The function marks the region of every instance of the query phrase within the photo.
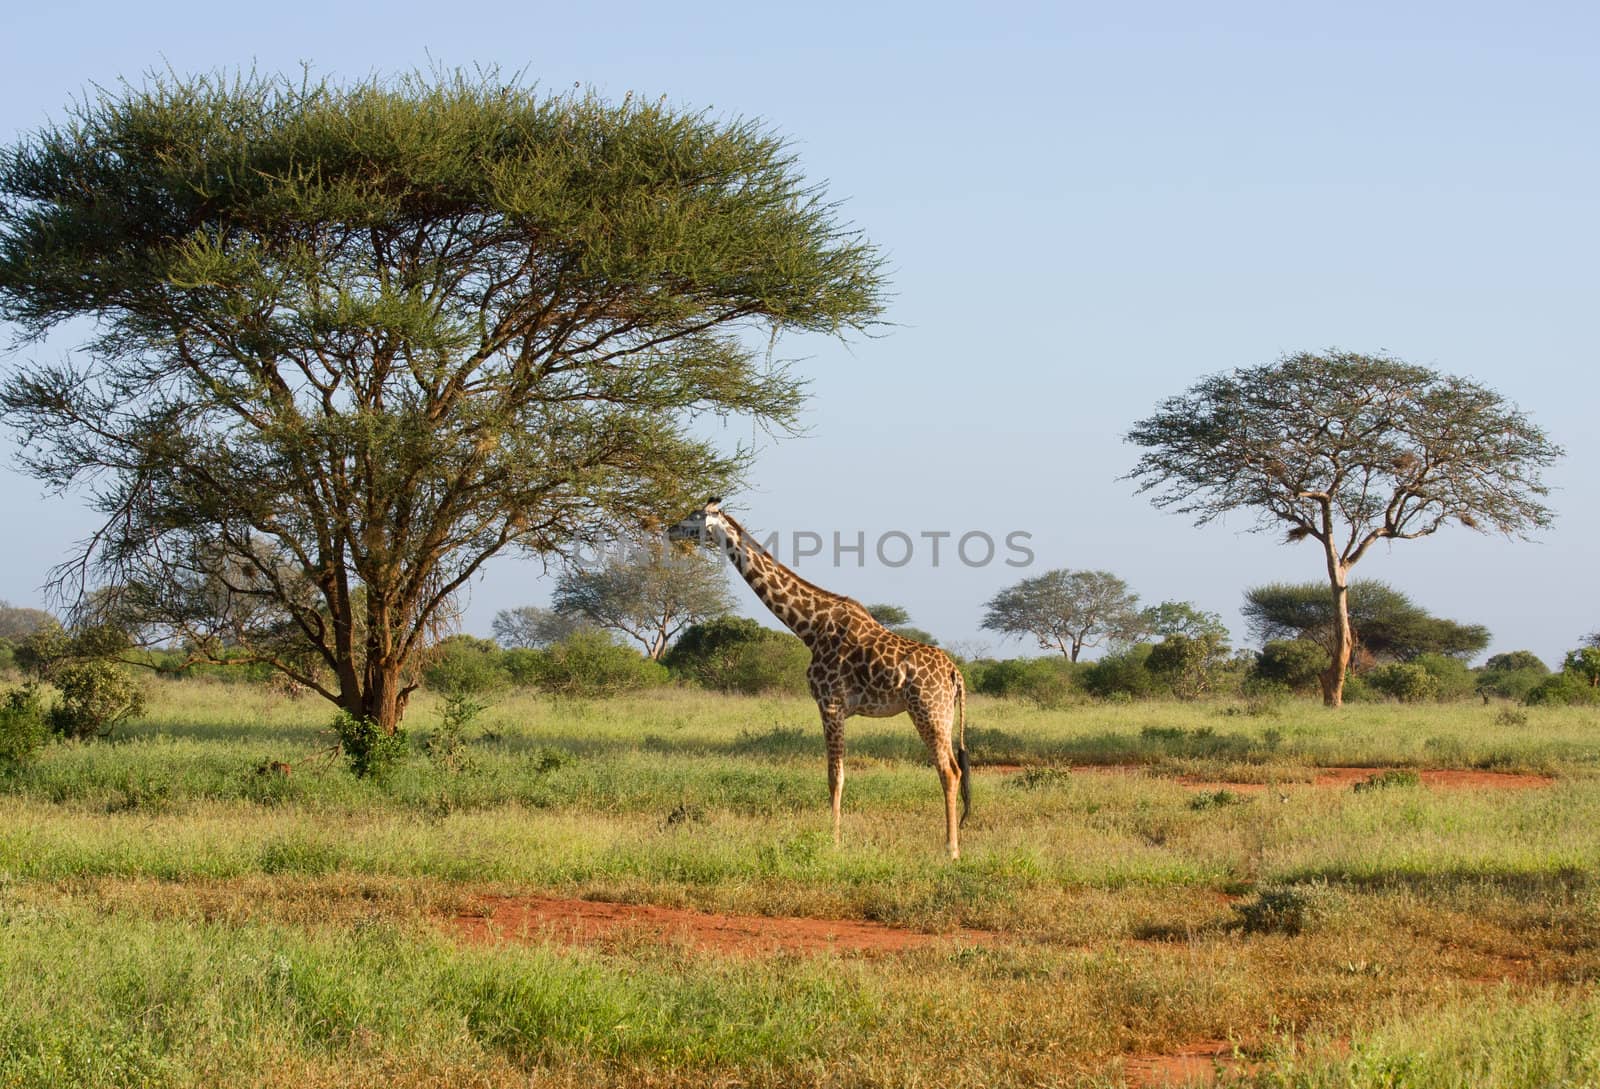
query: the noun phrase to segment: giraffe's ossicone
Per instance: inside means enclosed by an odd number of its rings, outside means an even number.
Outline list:
[[[959,857],[958,830],[970,805],[970,769],[964,742],[965,683],[956,664],[940,649],[897,635],[872,618],[860,602],[819,588],[772,558],[714,499],[668,530],[673,539],[702,539],[717,546],[774,615],[801,638],[813,655],[806,676],[823,721],[835,842],[839,841],[844,770],[844,721],[851,716],[885,717],[908,713],[930,752],[944,792],[949,857]]]

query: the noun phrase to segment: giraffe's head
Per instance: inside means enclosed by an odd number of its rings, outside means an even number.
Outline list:
[[[720,498],[709,498],[704,506],[694,511],[680,521],[670,526],[667,531],[668,539],[676,541],[687,540],[709,541],[712,530],[725,530],[726,525],[720,513]]]

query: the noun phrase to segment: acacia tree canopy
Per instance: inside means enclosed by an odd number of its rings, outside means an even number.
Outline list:
[[[1144,626],[1149,634],[1164,638],[1177,635],[1192,639],[1210,638],[1219,645],[1226,644],[1230,634],[1219,613],[1200,609],[1191,603],[1184,601],[1164,601],[1157,605],[1145,608],[1141,614]]]
[[[415,655],[483,562],[510,548],[541,554],[656,519],[738,478],[749,451],[721,451],[690,427],[696,414],[742,414],[767,427],[792,427],[803,396],[787,367],[760,365],[770,331],[859,331],[880,314],[880,258],[803,177],[786,143],[758,123],[582,94],[549,97],[489,74],[375,79],[348,86],[248,75],[158,79],[89,95],[66,119],[0,152],[0,315],[35,340],[72,318],[93,318],[95,335],[65,363],[23,363],[5,381],[0,406],[22,441],[24,467],[53,487],[84,489],[106,522],[57,580],[82,569],[112,585],[143,619],[204,648],[223,640],[248,649],[350,711],[392,729],[415,682]]]
[[[1058,569],[1024,580],[997,593],[987,604],[981,627],[1011,636],[1033,636],[1041,648],[1058,650],[1072,661],[1077,661],[1083,649],[1111,641],[1123,641],[1136,638],[1145,631],[1144,619],[1137,609],[1137,597],[1120,578],[1106,571],[1076,571]]]
[[[1355,579],[1348,584],[1348,616],[1356,645],[1372,658],[1405,661],[1427,654],[1438,654],[1466,659],[1480,652],[1490,643],[1490,631],[1482,625],[1469,625],[1431,615],[1404,593],[1381,580]],[[1247,590],[1241,611],[1248,622],[1253,636],[1261,642],[1286,639],[1312,639],[1333,653],[1337,625],[1333,602],[1325,583],[1269,584]]]
[[[875,603],[864,606],[869,615],[892,632],[905,638],[933,646],[938,646],[938,640],[930,633],[912,624],[910,614],[904,607],[890,603]]]
[[[1290,542],[1309,538],[1319,543],[1327,569],[1335,618],[1334,653],[1323,683],[1325,703],[1338,706],[1352,646],[1346,598],[1349,570],[1379,541],[1412,539],[1432,534],[1449,522],[1519,536],[1551,523],[1542,474],[1562,453],[1530,419],[1495,392],[1475,382],[1386,357],[1331,351],[1321,355],[1301,353],[1262,367],[1243,368],[1203,379],[1130,429],[1127,440],[1146,449],[1129,475],[1158,507],[1193,514],[1199,525],[1239,509],[1256,512],[1258,528],[1286,528]]]

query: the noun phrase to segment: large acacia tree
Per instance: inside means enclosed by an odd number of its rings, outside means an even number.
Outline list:
[[[874,323],[880,308],[880,259],[802,176],[784,142],[758,123],[585,94],[550,97],[492,74],[335,83],[249,76],[158,79],[92,94],[55,124],[0,152],[0,312],[32,343],[72,319],[92,319],[89,339],[63,362],[22,361],[7,378],[0,406],[22,439],[24,466],[54,489],[85,489],[105,522],[57,576],[109,583],[118,618],[156,637],[181,637],[201,655],[268,662],[357,716],[393,729],[415,684],[417,655],[483,562],[511,548],[543,554],[673,514],[740,474],[748,451],[713,446],[693,424],[696,414],[740,414],[777,428],[792,426],[802,395],[794,375],[763,361],[769,333],[790,329],[838,334]]]
[[[1387,357],[1335,352],[1289,355],[1272,364],[1211,376],[1161,404],[1155,414],[1133,425],[1127,440],[1147,449],[1130,475],[1158,506],[1194,514],[1199,525],[1236,510],[1255,511],[1259,528],[1286,528],[1289,542],[1311,539],[1319,545],[1329,581],[1333,619],[1330,665],[1321,679],[1325,704],[1339,706],[1353,644],[1348,604],[1349,571],[1377,542],[1428,537],[1450,522],[1519,537],[1552,521],[1541,473],[1562,453],[1527,416],[1482,384]]]

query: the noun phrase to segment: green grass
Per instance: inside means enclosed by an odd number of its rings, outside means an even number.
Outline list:
[[[157,684],[147,717],[108,742],[49,746],[32,765],[0,775],[0,1085],[493,1085],[550,1084],[1122,1085],[1127,1057],[1229,1038],[1253,1064],[1231,1075],[1258,1086],[1595,1085],[1600,929],[1600,712],[1534,707],[1521,725],[1497,721],[1496,707],[1365,705],[1335,713],[1297,702],[1260,717],[1226,704],[1094,704],[1055,712],[975,698],[967,740],[979,770],[959,864],[943,861],[937,780],[908,721],[851,720],[843,845],[830,837],[820,729],[805,701],[716,697],[674,690],[606,702],[511,697],[485,714],[464,772],[433,767],[419,748],[383,780],[355,780],[331,751],[330,709],[240,686]],[[942,946],[896,956],[736,958],[642,940],[617,948],[456,945],[439,921],[483,893],[542,892],[732,912],[871,920],[936,932],[964,926],[996,932],[991,944]],[[1385,789],[1326,789],[1309,784],[1317,766],[1537,770],[1555,779],[1541,790],[1439,790],[1376,770]],[[406,723],[420,737],[438,720],[424,697]],[[275,760],[293,765],[288,778],[257,770]],[[1269,784],[1250,793],[1214,782]]]

